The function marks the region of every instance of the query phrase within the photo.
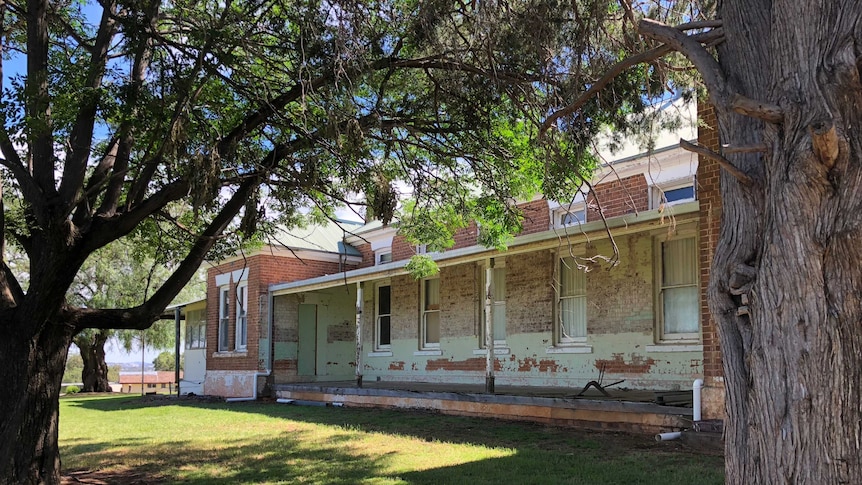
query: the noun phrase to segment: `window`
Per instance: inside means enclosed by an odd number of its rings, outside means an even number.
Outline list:
[[[700,309],[697,260],[697,248],[696,237],[690,236],[673,239],[660,240],[657,245],[659,272],[659,291],[657,305],[660,341],[699,340]]]
[[[193,310],[187,312],[186,319],[186,326],[185,349],[199,349],[206,348],[206,316],[204,310]]]
[[[218,334],[219,338],[218,343],[218,351],[229,351],[229,286],[224,286],[219,289],[219,321]]]
[[[561,207],[554,212],[555,224],[556,227],[562,227],[587,223],[587,217],[586,206],[583,202],[577,204],[573,204],[567,207]]]
[[[148,383],[147,386],[147,388],[156,388],[156,384],[154,383]]]
[[[502,262],[498,259],[492,271],[493,277],[492,299],[493,311],[493,335],[495,347],[505,347],[506,343],[506,302],[505,267]],[[486,281],[486,270],[481,271],[480,303],[481,305],[481,330],[480,335],[481,339],[480,346],[485,348],[485,314],[484,310]]]
[[[561,344],[568,344],[585,341],[587,333],[586,304],[586,275],[584,270],[580,268],[573,257],[565,257],[559,259],[558,319],[558,331],[557,342]]]
[[[415,248],[415,253],[418,254],[426,254],[428,253],[427,248],[427,244],[417,244]]]
[[[421,349],[436,349],[440,347],[440,278],[428,279],[422,281],[422,305],[421,328]]]
[[[379,250],[375,252],[375,264],[378,265],[387,263],[392,262],[392,253],[391,248],[387,247]]]
[[[245,350],[247,346],[247,305],[248,303],[247,284],[239,284],[236,289],[237,308],[236,313],[236,350]]]
[[[163,389],[167,388],[167,384],[165,383],[161,383],[161,388]]]
[[[651,188],[651,200],[652,208],[655,209],[667,206],[693,201],[696,195],[693,181],[689,179],[683,181],[653,186]]]
[[[375,307],[376,313],[375,336],[375,350],[387,350],[391,349],[391,286],[386,285],[377,286]]]

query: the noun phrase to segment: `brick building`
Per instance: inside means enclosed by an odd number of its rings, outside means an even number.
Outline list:
[[[704,416],[723,417],[724,393],[717,335],[706,305],[706,286],[720,218],[717,164],[679,148],[677,133],[648,153],[631,152],[599,167],[588,195],[565,205],[539,198],[523,203],[524,229],[504,253],[476,245],[476,227],[461,230],[452,249],[430,255],[441,268],[437,276],[415,281],[404,268],[411,257],[424,249],[408,245],[395,229],[374,222],[361,226],[336,222],[267,246],[252,254],[225,260],[209,270],[207,348],[205,393],[236,397],[276,393],[281,385],[355,380],[359,382],[419,382],[443,385],[487,383],[489,379],[497,385],[579,389],[602,373],[607,381],[623,380],[627,388],[658,390],[690,389],[694,379],[704,379]],[[717,150],[717,135],[710,127],[710,111],[702,111],[699,132],[682,135]],[[617,265],[606,262],[616,253]]]

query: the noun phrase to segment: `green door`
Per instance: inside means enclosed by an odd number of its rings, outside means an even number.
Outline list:
[[[298,310],[298,360],[297,367],[299,376],[316,376],[317,340],[317,306],[312,304],[300,304]]]

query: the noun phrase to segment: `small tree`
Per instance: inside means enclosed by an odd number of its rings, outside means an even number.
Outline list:
[[[174,371],[176,368],[175,352],[163,351],[152,362],[156,371]],[[182,363],[181,368],[182,370]]]

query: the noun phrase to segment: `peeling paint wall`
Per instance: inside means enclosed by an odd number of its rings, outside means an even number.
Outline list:
[[[253,383],[256,373],[255,371],[217,370],[209,370],[206,374],[206,378],[204,382],[203,389],[204,394],[226,397],[251,397],[254,387]],[[258,387],[258,393],[262,388],[260,381]]]
[[[355,358],[355,287],[342,286],[329,289],[295,295],[278,296],[274,298],[273,309],[273,337],[274,359],[273,379],[275,383],[292,382],[309,382],[350,379],[354,376]],[[300,374],[299,369],[309,367],[305,365],[300,366],[299,353],[298,309],[300,304],[316,305],[316,358],[313,366],[314,374]]]
[[[654,279],[653,256],[654,233],[640,233],[616,238],[620,253],[620,263],[612,268],[592,262],[587,277],[587,339],[581,347],[555,347],[553,322],[556,302],[553,277],[558,255],[548,250],[505,257],[507,288],[507,347],[495,352],[496,383],[500,385],[525,385],[581,388],[603,372],[604,384],[624,380],[619,386],[638,389],[689,389],[693,379],[703,376],[703,352],[694,348],[676,348],[684,351],[663,351],[655,345]],[[392,287],[392,353],[373,350],[375,318],[374,282],[365,283],[363,325],[363,375],[366,380],[418,380],[427,382],[479,383],[484,381],[485,353],[479,346],[479,298],[477,265],[472,263],[443,268],[441,272],[441,335],[439,351],[420,350],[419,284],[409,276],[397,276],[387,280]],[[613,254],[608,241],[598,241],[591,245],[572,248],[573,252],[587,257]],[[559,249],[562,254],[569,254],[566,246]]]

